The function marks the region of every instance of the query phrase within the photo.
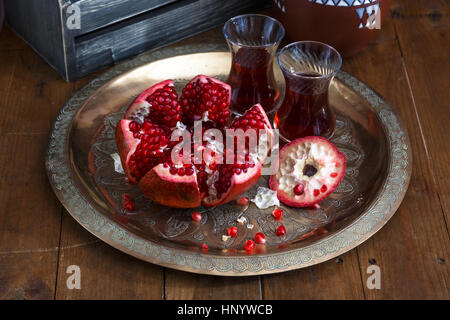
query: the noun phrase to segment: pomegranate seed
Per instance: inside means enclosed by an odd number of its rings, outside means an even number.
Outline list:
[[[294,190],[293,188],[295,194],[298,195],[302,195],[304,192],[304,185],[302,184],[297,184],[294,188]]]
[[[202,250],[204,253],[208,252],[208,245],[204,243],[202,245]]]
[[[131,123],[130,121],[129,127],[130,131],[132,131],[134,133],[138,131],[139,131],[140,127],[140,126],[137,122],[133,121]]]
[[[130,195],[128,194],[124,194],[122,195],[122,199],[125,203],[126,202],[132,201],[132,199]]]
[[[191,216],[192,216],[192,220],[198,222],[199,220],[200,222],[202,218],[202,214],[200,212],[196,211],[197,212],[193,212]]]
[[[278,209],[275,209],[272,213],[273,217],[278,221],[282,220],[283,214],[284,213],[282,209],[276,208]]]
[[[266,239],[264,234],[260,232],[259,232],[255,234],[255,242],[259,244],[263,244],[266,243]]]
[[[286,235],[286,228],[282,225],[280,225],[276,230],[276,235],[278,236],[282,236]]]
[[[313,205],[313,208],[316,209],[320,209],[320,205],[317,203]]]
[[[326,185],[323,185],[320,190],[322,193],[325,193],[328,189]]]
[[[169,171],[171,173],[169,174],[176,175],[178,171],[175,167],[171,167]]]
[[[126,202],[125,202],[124,206],[127,211],[129,212],[133,212],[135,210],[135,206],[133,202],[131,200]]]
[[[255,243],[251,240],[247,240],[245,244],[245,250],[248,251],[252,251],[254,249],[255,245]]]
[[[184,176],[185,174],[185,169],[183,168],[179,168],[178,171],[178,175],[180,176]]]
[[[192,168],[187,168],[185,172],[187,176],[189,176],[193,175],[194,171]]]
[[[228,235],[233,238],[237,236],[237,227],[230,227],[227,231]]]
[[[314,189],[314,192],[313,193],[315,197],[319,196],[320,194],[320,190],[318,189]]]
[[[336,178],[338,175],[338,173],[334,172],[330,174],[331,179],[332,178]]]
[[[241,197],[237,200],[237,204],[241,206],[247,206],[249,202],[249,198],[247,197]]]

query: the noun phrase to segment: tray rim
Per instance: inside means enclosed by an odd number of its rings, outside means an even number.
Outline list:
[[[90,82],[74,94],[61,109],[50,134],[45,164],[50,183],[57,197],[72,217],[88,231],[101,240],[122,251],[139,259],[162,266],[195,273],[226,276],[246,276],[276,273],[302,268],[321,263],[336,257],[358,246],[380,230],[394,214],[400,205],[407,191],[411,177],[412,161],[410,142],[406,131],[399,118],[381,96],[363,82],[343,71],[338,72],[336,78],[357,92],[367,100],[379,119],[388,141],[388,172],[377,197],[356,220],[344,229],[305,247],[270,254],[241,256],[225,256],[195,252],[187,250],[168,248],[143,238],[123,228],[112,220],[98,213],[77,188],[71,173],[68,152],[68,140],[73,118],[94,92],[117,77],[151,62],[180,55],[213,52],[227,52],[227,47],[218,44],[170,47],[151,52],[145,53],[112,68]]]

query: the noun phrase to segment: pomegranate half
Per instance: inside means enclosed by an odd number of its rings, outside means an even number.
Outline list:
[[[248,129],[265,130],[267,137],[267,150],[270,150],[273,137],[273,130],[261,105],[255,105],[243,115],[236,118],[229,127],[230,116],[229,107],[231,99],[231,87],[215,78],[200,75],[191,80],[183,90],[179,99],[172,80],[166,80],[151,87],[138,96],[125,113],[124,119],[119,122],[116,128],[116,140],[122,165],[130,183],[137,184],[145,196],[162,205],[180,208],[194,208],[202,205],[206,207],[218,206],[233,200],[254,185],[261,175],[262,164],[268,154],[256,155],[250,152],[248,140],[244,144],[244,153],[238,158],[236,150],[241,146],[235,140],[234,150],[227,149],[214,140],[202,139],[200,146],[192,143],[191,150],[200,149],[203,154],[201,161],[196,161],[193,151],[190,163],[173,162],[172,152],[179,141],[171,141],[172,134],[176,129],[185,128],[193,134],[195,121],[202,121],[203,132],[208,129],[215,128],[226,134],[228,129],[241,129],[245,133]],[[234,161],[225,161],[227,154],[233,150]],[[215,154],[221,154],[223,161],[216,161]]]
[[[338,186],[345,174],[346,166],[346,160],[345,155],[338,150],[331,142],[324,138],[317,136],[311,136],[297,139],[287,144],[280,150],[279,161],[279,168],[276,174],[270,177],[269,184],[271,189],[277,191],[277,196],[280,201],[290,206],[297,207],[311,207],[328,197]]]

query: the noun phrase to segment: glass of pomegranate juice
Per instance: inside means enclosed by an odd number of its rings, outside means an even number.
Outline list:
[[[280,96],[280,91],[276,82],[273,69],[273,63],[276,51],[285,34],[285,30],[281,23],[271,17],[255,14],[248,14],[235,17],[226,22],[223,28],[223,32],[232,53],[232,64],[230,73],[227,82],[232,88],[232,93],[231,110],[237,114],[242,114],[255,104],[260,103],[264,109],[266,113],[274,112]]]
[[[330,83],[342,65],[342,59],[339,53],[330,46],[319,42],[307,41],[293,43],[283,48],[278,55],[278,61],[286,81],[286,90],[285,97],[275,116],[274,125],[279,131],[280,137],[285,143],[300,137],[311,136],[322,136],[329,139],[335,130],[335,117],[330,107],[328,93]]]

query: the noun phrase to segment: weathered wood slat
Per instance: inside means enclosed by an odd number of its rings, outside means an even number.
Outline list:
[[[120,0],[65,0],[63,3],[63,8],[68,8],[71,4],[75,4],[80,8],[82,23],[82,30],[72,30],[74,36],[87,33],[116,23],[132,17],[161,7],[168,4],[176,2],[181,0],[130,0],[126,1]],[[64,22],[67,18],[67,11],[63,9]]]
[[[90,34],[76,38],[75,43],[77,70],[80,74],[85,74],[100,67],[113,64],[133,54],[140,53],[150,49],[157,48],[174,42],[178,40],[204,31],[220,24],[236,14],[261,7],[252,1],[230,0],[224,2],[215,0],[188,0],[169,5],[140,16]]]

